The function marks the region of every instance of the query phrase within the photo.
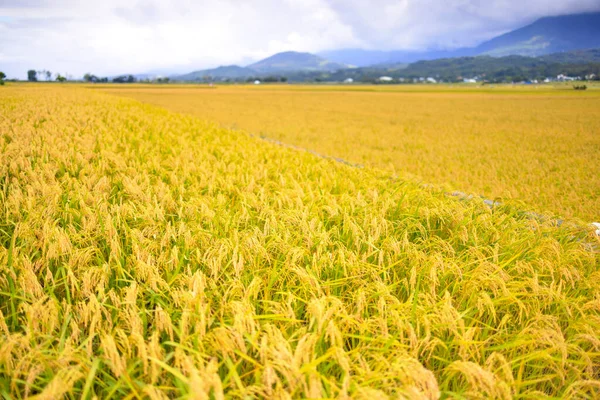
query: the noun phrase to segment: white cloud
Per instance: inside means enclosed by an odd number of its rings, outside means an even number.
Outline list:
[[[397,49],[450,48],[472,46],[499,34],[529,23],[540,17],[590,11],[600,11],[600,2],[596,0],[496,0],[483,1],[477,0],[374,0],[367,2],[360,0],[328,0],[328,3],[343,23],[352,26],[358,37],[369,43],[372,48],[392,50]]]
[[[409,49],[433,47],[454,47],[470,45],[544,15],[600,9],[598,0],[530,0],[526,2],[514,0],[498,0],[487,2],[472,0],[294,0],[256,0],[249,2],[234,0],[203,1],[183,0],[167,2],[158,0],[135,0],[128,2],[121,0],[86,1],[80,0],[0,0],[0,66],[9,76],[24,77],[27,69],[45,69],[80,76],[87,71],[102,75],[165,69],[184,71],[233,63],[246,63],[285,50],[309,51],[314,52],[335,48],[354,47],[389,49]]]
[[[88,70],[98,74],[110,74],[166,68],[191,69],[253,60],[281,50],[295,50],[316,51],[339,46],[362,44],[353,35],[351,27],[341,23],[328,5],[319,0],[293,1],[260,0],[248,4],[234,0],[213,2],[180,1],[168,3],[156,0],[143,0],[127,3],[120,0],[107,0],[92,3],[73,0],[48,3],[42,2],[30,2],[29,6],[0,4],[0,16],[9,17],[0,20],[0,29],[3,34],[3,64],[8,66],[8,74],[23,77],[27,68],[47,69],[81,75]]]

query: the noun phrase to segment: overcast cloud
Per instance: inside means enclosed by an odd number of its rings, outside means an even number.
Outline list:
[[[362,48],[386,50],[469,47],[496,35],[529,23],[542,16],[600,10],[600,1],[596,0],[369,0],[253,0],[244,2],[236,0],[180,0],[171,2],[156,0],[104,0],[100,1],[68,0],[0,0],[0,68],[11,77],[25,78],[27,69],[46,69],[78,77],[87,72],[103,75],[164,70],[183,72],[226,64],[238,63],[243,65],[280,51],[290,50],[315,52],[339,48]]]

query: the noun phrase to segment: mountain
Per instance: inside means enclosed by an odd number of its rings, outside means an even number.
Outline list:
[[[195,71],[185,74],[172,77],[177,80],[186,81],[204,80],[207,77],[211,79],[237,79],[244,78],[256,75],[256,71],[235,65],[231,65],[227,66],[220,66],[216,68]]]
[[[600,48],[595,49],[583,50],[575,50],[573,51],[550,54],[538,57],[540,59],[548,62],[552,62],[564,64],[573,64],[596,63],[600,62]]]
[[[433,60],[423,60],[412,63],[380,64],[374,66],[350,68],[342,68],[335,70],[300,70],[298,66],[289,67],[287,71],[282,70],[280,65],[262,70],[270,72],[259,72],[248,67],[226,66],[208,70],[203,70],[184,75],[173,77],[173,80],[188,81],[229,79],[238,81],[256,77],[266,81],[276,81],[283,77],[290,82],[342,82],[349,79],[359,82],[380,83],[380,76],[388,76],[403,82],[430,77],[447,82],[459,82],[466,78],[478,77],[489,82],[509,82],[549,78],[554,78],[560,74],[577,77],[600,76],[600,47],[599,49],[579,50],[555,53],[536,57],[514,55],[499,57],[487,55],[445,58]]]
[[[273,74],[289,72],[327,71],[333,71],[341,69],[348,68],[348,65],[343,64],[330,61],[322,57],[309,53],[287,51],[289,52],[281,52],[252,64],[246,67],[261,74]]]
[[[554,79],[561,74],[573,77],[588,77],[595,80],[600,74],[600,49],[592,49],[558,53],[536,57],[513,55],[501,57],[493,57],[488,55],[446,58],[433,60],[424,60],[408,64],[381,64],[374,66],[341,69],[334,72],[307,72],[287,75],[290,82],[342,82],[351,78],[354,82],[373,83],[381,83],[380,77],[385,76],[393,78],[397,82],[421,82],[432,76],[436,81],[453,82],[461,82],[466,78],[477,78],[481,81],[494,82],[518,82],[530,80],[543,80],[547,78]]]
[[[392,76],[401,76],[406,78],[431,77],[440,78],[446,81],[455,81],[460,77],[471,78],[477,76],[489,81],[520,81],[528,79],[543,79],[547,77],[555,77],[560,74],[564,74],[572,76],[600,75],[600,49],[592,49],[558,53],[536,57],[513,55],[498,57],[484,55],[473,57],[461,57],[431,60],[424,60],[413,63],[401,70],[397,70]]]
[[[511,55],[536,56],[553,53],[585,49],[600,48],[600,12],[540,18],[528,25],[496,37],[473,48],[462,48],[454,50],[395,51],[387,51],[356,49],[344,49],[321,52],[319,55],[335,62],[355,65],[360,67],[379,64],[408,63],[423,60],[483,55],[488,55],[497,57]]]
[[[596,48],[600,47],[600,12],[540,18],[531,24],[492,39],[481,44],[475,48],[475,53],[495,56],[518,55],[533,56],[582,49]]]
[[[179,81],[220,80],[224,79],[237,80],[241,80],[253,77],[268,77],[274,75],[286,76],[291,75],[297,75],[312,72],[323,72],[341,70],[350,67],[344,64],[332,62],[322,57],[309,53],[294,52],[290,51],[276,54],[245,67],[235,65],[223,66],[212,69],[208,69],[195,71],[185,74],[172,76],[172,79]]]
[[[445,59],[441,65],[417,64],[403,73],[414,71],[438,71],[445,68],[444,74],[450,74],[473,71],[480,69],[496,74],[502,74],[498,71],[510,68],[510,62],[518,69],[508,74],[516,76],[520,73],[555,71],[548,64],[581,64],[598,62],[598,52],[582,51],[586,49],[600,48],[600,12],[540,18],[528,25],[496,37],[471,48],[463,48],[452,50],[406,51],[387,51],[356,49],[345,49],[322,52],[318,55],[291,51],[279,53],[245,67],[228,66],[194,72],[176,77],[177,80],[201,80],[205,77],[216,79],[241,79],[251,77],[266,77],[270,75],[284,76],[295,81],[305,80],[317,74],[319,79],[327,79],[332,77],[345,76],[352,78],[360,76],[374,76],[381,72],[397,72],[408,64],[412,64],[421,61]],[[475,56],[489,56],[494,57],[517,56],[537,57],[548,55],[549,58],[535,58],[531,59],[507,58],[498,63],[497,68],[493,66],[494,58],[479,58]],[[547,70],[537,70],[537,63],[543,63]],[[467,57],[455,63],[447,60],[458,57]],[[363,70],[351,72],[350,65],[358,67]],[[456,64],[464,64],[459,69]],[[340,74],[331,74],[338,70]]]
[[[421,60],[429,60],[433,59],[455,57],[472,55],[475,49],[461,48],[454,50],[407,51],[400,50],[396,51],[366,50],[364,49],[345,49],[325,51],[317,54],[334,62],[348,64],[358,67],[377,66],[399,63],[409,63]]]

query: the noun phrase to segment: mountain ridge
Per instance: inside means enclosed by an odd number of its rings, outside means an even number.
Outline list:
[[[600,48],[600,12],[588,13],[543,17],[530,24],[495,37],[471,48],[461,48],[453,50],[409,51],[390,51],[355,49],[344,49],[322,52],[317,54],[291,51],[280,52],[244,67],[235,65],[224,66],[173,76],[175,80],[203,80],[207,78],[219,80],[290,75],[300,76],[308,74],[342,71],[355,66],[362,68],[368,68],[374,73],[391,69],[398,69],[417,62],[464,57],[489,56],[496,57],[521,56],[534,58],[554,53],[554,60],[541,60],[546,63],[560,63],[558,53],[568,53],[566,63],[582,63],[586,60],[578,61],[570,52],[596,48]],[[593,54],[588,62],[597,62]],[[530,62],[514,58],[516,63]]]
[[[245,67],[234,65],[220,66],[215,68],[192,71],[186,74],[176,75],[172,77],[177,80],[190,81],[199,80],[207,78],[214,79],[235,79],[256,77],[257,78],[265,77],[271,75],[281,75],[291,73],[329,71],[331,72],[342,69],[349,68],[348,65],[333,62],[311,53],[301,52],[288,51],[278,53],[258,61]]]
[[[342,63],[336,63],[314,54],[305,52],[286,51],[278,53],[247,66],[247,68],[251,69],[260,73],[279,73],[289,71],[333,71],[350,67]]]
[[[450,80],[460,76],[486,75],[490,78],[522,77],[526,75],[533,75],[537,78],[552,76],[565,72],[570,72],[581,76],[592,73],[600,77],[600,48],[556,53],[535,57],[515,55],[497,57],[486,55],[445,58],[430,60],[422,60],[408,64],[404,63],[390,64],[383,66],[351,68],[345,68],[334,71],[291,71],[283,72],[280,77],[284,76],[291,81],[308,81],[321,80],[341,81],[351,78],[357,81],[375,81],[379,76],[388,75],[396,78],[437,77]],[[261,74],[251,69],[237,66],[226,66],[208,70],[196,71],[192,73],[172,78],[179,81],[218,80],[240,80],[273,77],[278,75]],[[239,74],[235,76],[225,74],[233,68]]]
[[[529,56],[537,56],[567,51],[595,48],[600,47],[600,12],[543,17],[530,24],[491,39],[479,45],[475,49],[476,53],[495,56],[518,55]]]
[[[356,49],[341,49],[319,52],[318,54],[335,62],[351,63],[360,67],[373,66],[378,64],[409,63],[418,61],[481,55],[502,56],[512,55],[537,56],[566,51],[600,48],[600,11],[584,13],[542,17],[529,24],[485,41],[474,47],[448,50],[402,51],[397,50],[391,51]]]
[[[252,76],[256,72],[248,68],[235,65],[229,65],[225,66],[220,66],[216,68],[192,71],[186,74],[173,76],[178,80],[190,81],[204,79],[205,77],[209,77],[213,79],[231,79],[242,78]]]

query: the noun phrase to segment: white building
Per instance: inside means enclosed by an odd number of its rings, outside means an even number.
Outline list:
[[[388,76],[381,76],[380,78],[379,76],[379,81],[384,82],[392,82],[393,80],[393,78]]]
[[[436,79],[432,78],[433,77],[429,77],[425,80],[429,83],[437,83]]]
[[[478,82],[474,79],[470,79],[467,78],[463,79],[463,82],[466,83],[476,83]]]
[[[256,80],[255,79],[254,84],[257,85],[261,84],[261,81],[260,80]]]
[[[560,74],[557,76],[557,80],[560,81],[573,81],[578,79],[574,77],[570,77],[563,74]]]
[[[352,83],[355,81],[351,78],[348,78],[344,80],[344,83]]]

